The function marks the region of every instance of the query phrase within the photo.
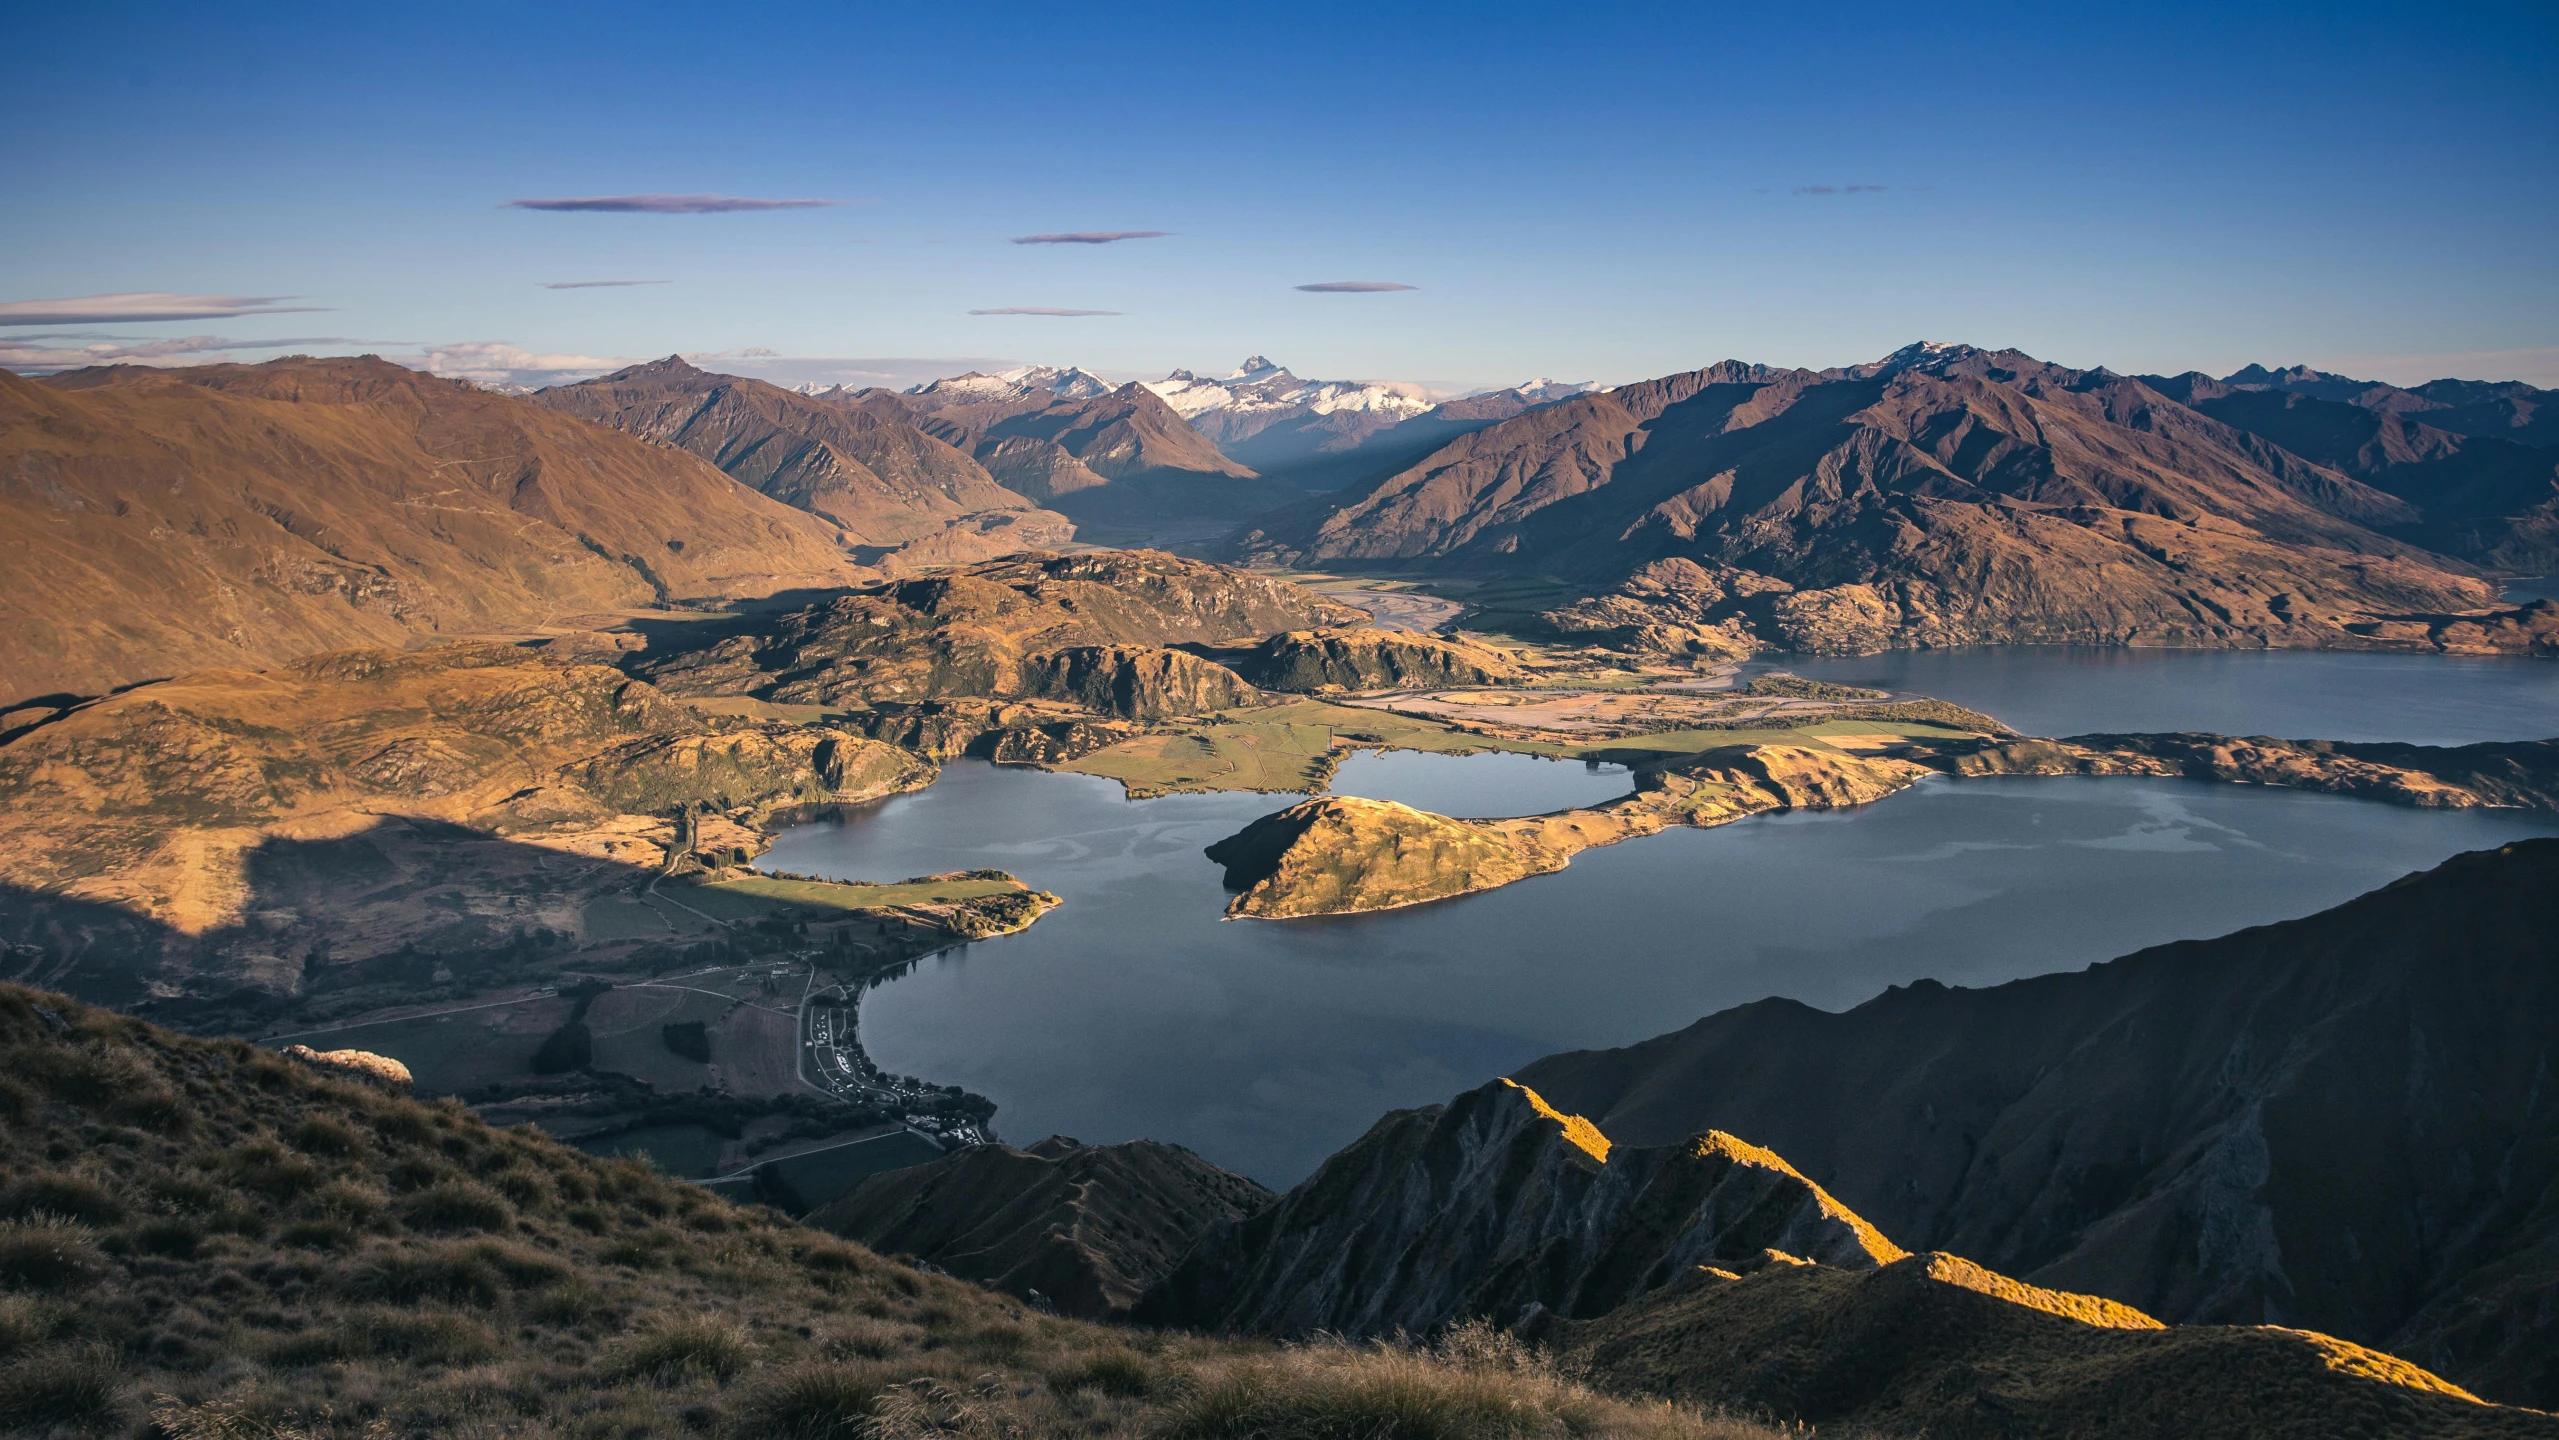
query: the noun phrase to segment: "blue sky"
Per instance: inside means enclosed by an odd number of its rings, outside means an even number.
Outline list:
[[[1147,376],[1265,353],[1308,375],[1501,384],[1539,374],[1620,382],[1732,357],[1782,364],[1846,364],[1921,338],[2016,346],[2061,362],[2139,371],[2305,362],[2406,382],[2443,374],[2559,381],[2559,6],[1178,6],[12,7],[0,95],[0,305],[138,291],[272,299],[310,312],[0,325],[0,356],[156,347],[164,360],[273,353],[199,338],[436,358],[447,369],[528,374],[686,351],[742,373],[901,380],[974,361],[1031,360]],[[506,209],[507,200],[654,193],[846,201],[817,208],[678,214]],[[1028,233],[1171,231],[1109,244],[1010,244]],[[1413,290],[1315,294],[1297,285],[1389,281]],[[1072,317],[968,312],[1026,307],[1119,312]],[[665,284],[547,290],[591,279]]]

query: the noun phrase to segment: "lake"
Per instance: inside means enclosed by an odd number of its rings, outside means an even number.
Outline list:
[[[1797,658],[1776,666],[1813,679],[1926,694],[1988,713],[2029,735],[2060,736],[2096,732],[2195,731],[2302,739],[2393,740],[2440,745],[2559,737],[2559,662],[2519,658],[2356,654],[2302,651],[2222,651],[2018,645],[1893,652],[1851,659]]]
[[[930,789],[782,837],[765,866],[868,879],[998,865],[1068,901],[1025,934],[957,949],[872,993],[863,1004],[863,1042],[884,1068],[966,1086],[998,1102],[997,1131],[1017,1144],[1058,1132],[1101,1143],[1143,1136],[1177,1142],[1275,1187],[1292,1183],[1389,1109],[1438,1101],[1559,1049],[1629,1043],[1769,994],[1840,1009],[1917,977],[1975,986],[2097,962],[2152,944],[2308,914],[2459,852],[2559,831],[2559,821],[2507,812],[2427,812],[2324,795],[2173,780],[1935,780],[1862,810],[1765,816],[1709,831],[1680,830],[1578,855],[1568,870],[1481,895],[1389,914],[1287,922],[1223,921],[1221,875],[1200,850],[1296,797],[1192,794],[1129,802],[1114,782],[961,761]],[[2293,729],[2243,718],[2300,714],[2307,736],[2384,723],[2529,734],[2518,715],[2559,716],[2559,665],[2520,672],[2435,660],[2432,702],[2393,665],[2324,692],[2301,659],[2394,662],[2398,657],[2245,657],[2278,664],[2232,668],[2214,651],[2119,667],[2048,654],[1934,671],[1937,690],[2013,720],[2021,706],[1987,699],[2040,668],[2046,683],[2177,685],[2188,664],[2248,731]],[[1450,757],[1397,752],[1347,760],[1336,789],[1465,815],[1529,813],[1626,793],[1622,771],[1513,755]],[[2379,723],[2309,706],[2318,693],[2397,708]],[[1898,656],[1825,675],[1903,686]],[[2043,714],[2067,716],[2094,702],[2044,695]]]

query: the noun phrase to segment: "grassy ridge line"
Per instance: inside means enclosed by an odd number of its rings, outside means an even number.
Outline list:
[[[0,1405],[0,1429],[12,1434],[149,1433],[191,1440],[335,1436],[810,1437],[1067,1434],[1185,1440],[1219,1437],[1612,1435],[1730,1440],[1773,1433],[1665,1405],[1610,1400],[1572,1383],[1492,1336],[1461,1337],[1434,1350],[1268,1345],[1121,1331],[1047,1315],[617,1160],[581,1154],[528,1129],[496,1131],[453,1102],[413,1102],[236,1041],[198,1041],[45,993],[0,985]]]

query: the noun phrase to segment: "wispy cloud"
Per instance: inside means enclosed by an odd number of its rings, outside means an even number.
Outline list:
[[[995,315],[1063,317],[1116,316],[1124,313],[1111,310],[1064,308],[1049,307],[1000,307],[970,310],[968,314],[983,316]]]
[[[621,368],[633,362],[625,358],[535,352],[506,340],[427,345],[415,354],[387,355],[387,359],[440,376],[466,379],[485,386],[531,388],[581,379]]]
[[[64,332],[0,338],[0,368],[25,373],[48,373],[97,365],[127,364],[160,367],[229,363],[237,352],[362,345],[406,345],[414,341],[365,340],[352,337],[294,337],[248,340],[206,335],[149,340],[88,332]]]
[[[540,282],[540,288],[555,290],[572,290],[594,288],[616,288],[667,284],[671,281],[656,279],[608,279],[559,282]]]
[[[1792,193],[1798,195],[1825,195],[1882,193],[1891,187],[1879,184],[1852,184],[1848,185],[1803,185],[1794,187]]]
[[[1040,244],[1064,244],[1097,245],[1137,239],[1166,237],[1174,233],[1154,230],[1127,230],[1047,233],[1013,237],[1010,243],[1019,245]]]
[[[295,296],[183,295],[164,292],[121,292],[72,298],[0,302],[0,326],[51,325],[217,319],[259,314],[312,313],[328,308],[284,306],[275,303]]]
[[[855,203],[838,199],[741,197],[716,194],[647,194],[570,197],[539,197],[510,199],[500,207],[539,211],[682,214],[725,213],[821,208]]]
[[[1320,293],[1368,293],[1410,291],[1420,288],[1409,284],[1384,281],[1333,281],[1298,285],[1294,288],[1300,291]]]

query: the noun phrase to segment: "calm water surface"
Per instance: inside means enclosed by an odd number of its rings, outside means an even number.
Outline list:
[[[1984,711],[2028,734],[2058,736],[2095,732],[2199,730],[2229,734],[2350,740],[2396,740],[2439,745],[2559,737],[2559,663],[2549,660],[2281,651],[2199,651],[2039,646],[1906,651],[1853,659],[1789,661],[1783,666],[1808,678],[1918,692]]]
[[[1770,994],[1840,1009],[1919,976],[1972,986],[2085,965],[2152,944],[2310,913],[2461,851],[2559,831],[2559,822],[2496,812],[2426,812],[2313,794],[2176,781],[2052,779],[1935,781],[1861,810],[1761,817],[1710,831],[1680,830],[1577,856],[1568,870],[1486,894],[1387,915],[1283,922],[1223,922],[1220,873],[1199,851],[1293,797],[1213,794],[1128,802],[1114,782],[959,762],[934,786],[850,821],[803,827],[783,837],[767,864],[861,879],[1000,865],[1068,901],[1025,934],[960,949],[873,993],[863,1008],[863,1039],[883,1065],[992,1096],[1001,1134],[1021,1143],[1055,1132],[1103,1143],[1141,1136],[1177,1141],[1274,1186],[1292,1183],[1391,1108],[1437,1101],[1559,1049],[1628,1043]],[[1343,788],[1461,813],[1527,813],[1624,793],[1624,776],[1520,757],[1404,755],[1356,758],[1342,768]],[[2266,668],[2256,713],[2299,704],[2288,670]],[[2437,665],[2447,689],[2484,674],[2491,709],[2506,677]],[[2338,733],[2354,716],[2315,713],[2305,734]],[[2014,718],[1982,682],[1966,699]],[[2111,684],[2125,669],[2063,669]],[[1842,676],[1901,682],[1874,668]]]

